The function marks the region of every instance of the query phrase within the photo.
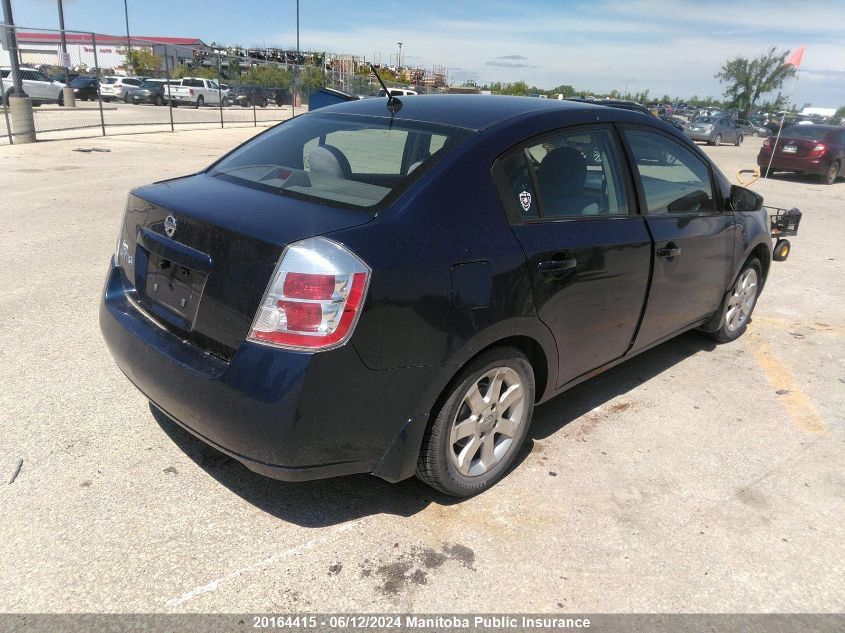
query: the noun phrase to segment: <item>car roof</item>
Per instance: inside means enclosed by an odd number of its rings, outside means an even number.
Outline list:
[[[482,130],[502,121],[524,114],[570,110],[574,111],[600,107],[590,103],[525,97],[478,95],[419,95],[402,100],[403,108],[396,114],[395,118],[401,120],[423,121],[475,130]],[[315,111],[370,116],[389,116],[386,97],[377,97],[346,102]]]

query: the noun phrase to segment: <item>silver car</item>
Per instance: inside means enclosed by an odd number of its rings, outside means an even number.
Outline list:
[[[738,146],[742,143],[744,136],[737,123],[728,116],[700,116],[689,122],[685,127],[684,132],[692,140],[706,142],[711,145],[719,145],[723,142],[733,143]]]
[[[763,125],[759,125],[753,121],[744,119],[738,119],[736,122],[738,125],[744,136],[757,137],[768,137],[771,133],[769,129]]]

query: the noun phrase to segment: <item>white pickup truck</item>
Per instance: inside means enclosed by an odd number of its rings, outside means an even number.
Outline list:
[[[171,86],[171,92],[173,105],[192,105],[197,108],[207,105],[218,105],[222,102],[223,107],[228,105],[228,91],[220,88],[215,80],[192,77],[184,77],[179,86]]]

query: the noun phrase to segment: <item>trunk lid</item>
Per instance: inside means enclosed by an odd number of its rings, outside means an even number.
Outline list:
[[[118,243],[118,260],[137,302],[161,325],[194,344],[228,360],[247,335],[257,308],[284,247],[292,242],[368,222],[375,216],[374,212],[343,209],[304,201],[232,183],[203,173],[136,189],[129,196]]]

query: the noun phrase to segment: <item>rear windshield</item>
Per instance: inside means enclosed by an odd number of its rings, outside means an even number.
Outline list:
[[[90,77],[77,77],[71,81],[70,86],[75,88],[89,86],[95,83],[94,79]]]
[[[811,124],[806,124],[804,125],[795,125],[788,128],[781,133],[785,137],[822,141],[827,137],[831,129]]]
[[[103,79],[103,83],[108,84],[113,84],[117,83],[118,78],[112,77],[106,77]]]
[[[375,206],[397,195],[426,169],[472,133],[465,129],[420,122],[390,121],[390,117],[370,117],[321,114],[308,114],[290,120],[235,151],[212,168],[209,174],[242,184],[301,198],[317,200],[338,206],[366,208]]]

